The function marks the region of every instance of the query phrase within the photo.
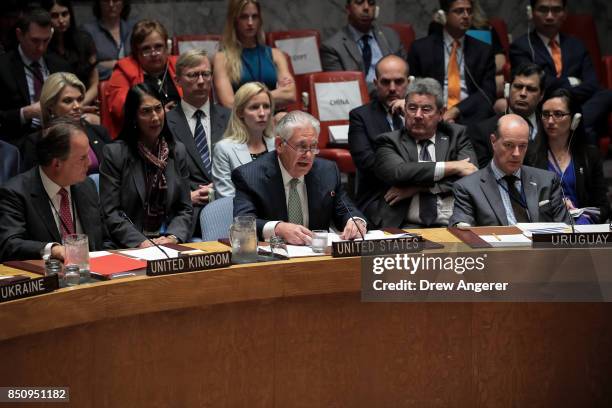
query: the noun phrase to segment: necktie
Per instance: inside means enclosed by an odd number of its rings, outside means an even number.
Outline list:
[[[392,115],[393,130],[397,130],[402,129],[404,125],[403,121],[401,117],[398,113],[396,113]]]
[[[424,226],[429,226],[433,224],[437,217],[437,204],[436,195],[429,192],[421,192],[419,195],[419,217]],[[419,159],[422,162],[432,161],[431,157],[428,150],[428,147],[431,142],[430,140],[426,140],[419,142],[421,149]]]
[[[552,57],[557,75],[555,76],[560,77],[561,75],[563,66],[562,65],[561,49],[560,48],[555,39],[551,40],[549,44],[551,51]]]
[[[40,64],[37,61],[33,61],[30,65],[31,70],[33,79],[34,95],[34,101],[31,102],[37,102],[39,99],[44,80]]]
[[[456,105],[460,102],[460,94],[461,90],[460,83],[460,71],[458,62],[457,57],[457,51],[459,47],[459,42],[454,39],[450,55],[447,72],[448,78],[448,92],[447,107],[450,108]]]
[[[195,111],[196,121],[196,125],[194,131],[194,139],[196,146],[204,165],[206,169],[210,174],[211,171],[211,163],[210,152],[206,137],[205,131],[201,120],[204,115],[204,112],[200,110]]]
[[[511,200],[511,204],[514,214],[515,218],[517,222],[529,222],[529,218],[526,210],[522,204],[523,201],[520,194],[517,189],[515,183],[519,179],[513,175],[507,175],[502,178],[506,181],[508,188],[508,192]]]
[[[368,73],[370,68],[372,57],[372,52],[369,40],[371,36],[367,34],[361,37],[362,45],[362,55],[365,75],[367,76]]]
[[[294,177],[290,182],[290,186],[288,200],[287,204],[288,216],[288,222],[296,224],[303,225],[303,214],[299,195],[297,191],[297,184],[301,181]]]
[[[60,209],[59,213],[61,221],[60,222],[60,228],[62,239],[64,239],[66,235],[75,233],[73,221],[70,208],[70,199],[67,190],[63,188],[59,189],[60,201]]]

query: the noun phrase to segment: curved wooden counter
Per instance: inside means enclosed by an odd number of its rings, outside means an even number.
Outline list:
[[[612,305],[607,303],[547,303],[361,303],[359,258],[332,259],[326,257],[260,264],[152,278],[138,277],[84,286],[0,305],[0,386],[70,386],[72,407],[421,407],[608,406],[612,400]]]

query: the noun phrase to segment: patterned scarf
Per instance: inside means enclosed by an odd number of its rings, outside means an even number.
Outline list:
[[[163,136],[158,139],[156,148],[157,152],[155,154],[141,142],[138,142],[138,150],[140,155],[144,161],[145,165],[146,200],[144,205],[143,228],[144,234],[148,236],[158,236],[160,228],[165,218],[166,212],[165,207],[167,196],[167,183],[164,171],[166,167],[169,154],[169,147]]]

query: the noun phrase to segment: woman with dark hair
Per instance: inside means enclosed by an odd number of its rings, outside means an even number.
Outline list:
[[[99,77],[96,68],[96,47],[90,34],[84,30],[78,29],[71,0],[41,0],[41,6],[50,13],[54,32],[48,48],[64,58],[72,67],[72,71],[85,86],[86,90],[82,104],[85,112],[92,113],[97,110],[93,107],[87,110],[86,106],[93,105],[97,101]]]
[[[125,101],[125,122],[116,142],[106,145],[104,149],[104,159],[100,167],[100,194],[103,217],[112,239],[121,247],[147,247],[152,245],[143,235],[153,239],[157,244],[179,243],[189,240],[192,229],[192,209],[185,146],[179,142],[175,141],[165,122],[165,111],[159,94],[156,88],[147,83],[143,83],[130,88]]]
[[[583,125],[578,121],[581,115],[579,105],[573,100],[568,90],[558,88],[545,98],[542,104],[541,113],[542,126],[539,131],[533,151],[529,153],[526,163],[532,166],[553,171],[560,177],[566,206],[573,215],[577,224],[603,223],[607,220],[609,212],[609,204],[606,197],[606,186],[603,174],[602,162],[599,151],[596,147],[586,144]]]
[[[83,28],[92,36],[96,46],[97,52],[98,69],[100,80],[107,80],[111,75],[113,69],[117,61],[130,53],[130,44],[129,40],[131,35],[134,22],[128,19],[130,12],[130,0],[94,0],[93,5],[93,13],[97,21],[85,24]]]
[[[168,36],[167,30],[160,22],[153,20],[141,20],[134,27],[130,41],[132,54],[118,61],[111,77],[106,87],[105,93],[108,103],[109,115],[113,123],[106,124],[112,137],[116,136],[121,126],[123,119],[123,108],[127,93],[132,86],[144,82],[149,84],[156,89],[166,110],[170,110],[182,98],[182,90],[175,82],[176,71],[175,67],[177,56],[170,56],[167,48]]]

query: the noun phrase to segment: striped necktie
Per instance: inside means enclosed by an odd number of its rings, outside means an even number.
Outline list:
[[[211,161],[210,152],[203,124],[202,123],[202,117],[205,116],[203,111],[197,110],[194,115],[196,118],[196,124],[194,132],[194,139],[196,146],[201,158],[206,169],[210,173],[211,171]]]
[[[419,195],[419,217],[423,225],[427,227],[433,224],[437,218],[437,201],[436,196],[430,192],[421,192]],[[428,139],[419,142],[421,148],[419,161],[424,162],[431,162],[432,160],[431,156],[428,150],[428,147],[432,142]]]

